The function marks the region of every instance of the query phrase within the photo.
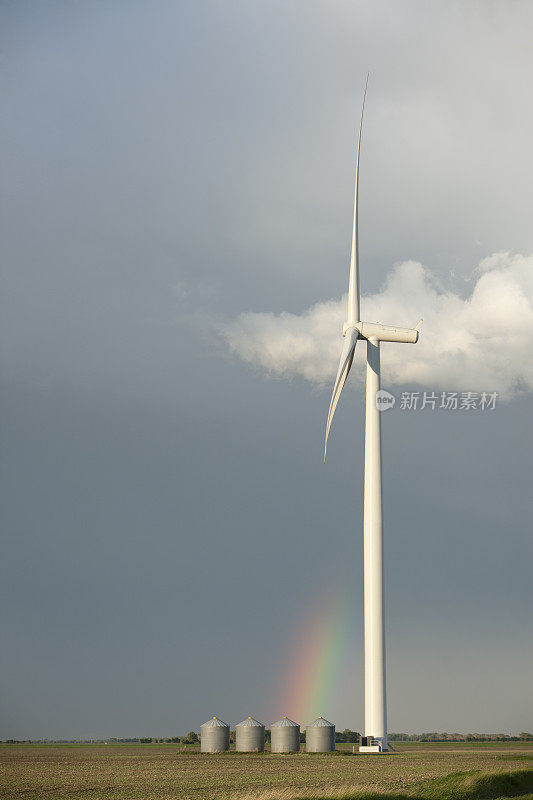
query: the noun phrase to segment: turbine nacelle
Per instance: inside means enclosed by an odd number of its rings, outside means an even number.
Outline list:
[[[328,436],[335,411],[343,388],[346,381],[352,365],[356,344],[359,339],[379,341],[406,343],[417,343],[419,336],[419,327],[422,319],[415,328],[402,328],[394,326],[388,326],[377,323],[357,322],[353,323],[345,322],[343,326],[344,341],[337,375],[331,399],[326,426],[324,460],[326,459]]]
[[[360,322],[353,323],[345,322],[343,326],[343,336],[346,336],[347,332],[351,330],[357,330],[359,339],[376,339],[380,341],[411,343],[415,343],[418,341],[419,333],[418,325],[414,328],[404,328],[393,326],[388,326],[377,323]]]

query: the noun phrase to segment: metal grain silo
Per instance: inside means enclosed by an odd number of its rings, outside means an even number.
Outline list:
[[[300,725],[285,716],[271,726],[271,752],[278,753],[299,752],[300,748]]]
[[[229,750],[229,745],[230,729],[228,725],[216,717],[214,717],[207,722],[201,725],[201,752],[215,753]]]
[[[322,717],[318,717],[314,722],[307,726],[306,731],[306,752],[330,752],[335,750],[335,725],[328,721]]]
[[[260,752],[264,751],[265,741],[265,726],[251,716],[236,725],[236,751],[241,752]]]

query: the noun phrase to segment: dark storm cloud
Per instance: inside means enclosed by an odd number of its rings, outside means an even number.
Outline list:
[[[496,251],[532,253],[529,77],[531,6],[526,3],[325,3],[74,3],[3,4],[2,260],[3,416],[3,737],[145,735],[187,731],[215,713],[234,722],[252,712],[270,722],[282,713],[280,684],[296,628],[318,585],[353,596],[354,644],[345,684],[331,692],[331,715],[340,726],[361,727],[361,412],[356,393],[339,410],[328,468],[320,462],[327,397],[300,381],[272,382],[228,357],[216,330],[243,312],[302,312],[315,302],[339,297],[346,289],[355,133],[364,74],[371,70],[361,174],[362,281],[366,292],[376,293],[394,261],[420,260],[451,290],[466,297],[473,266]],[[497,408],[492,417],[395,413],[385,424],[386,501],[391,729],[527,729],[526,684],[530,644],[530,399]],[[513,680],[502,684],[511,653]]]

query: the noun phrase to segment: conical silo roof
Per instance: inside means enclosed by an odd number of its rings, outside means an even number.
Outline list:
[[[229,725],[218,718],[216,717],[212,717],[208,722],[204,723],[201,727],[224,727],[229,728]]]
[[[286,716],[285,716],[275,723],[273,723],[271,727],[299,727],[298,723],[295,722]]]
[[[318,717],[318,718],[308,725],[308,727],[335,727],[334,724],[328,721],[324,718],[322,717]]]
[[[239,723],[238,722],[238,727],[264,727],[264,725],[256,719],[250,716],[244,720]]]

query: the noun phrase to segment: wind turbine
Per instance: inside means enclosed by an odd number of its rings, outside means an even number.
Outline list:
[[[361,321],[360,310],[358,226],[358,190],[361,137],[368,78],[367,74],[363,100],[357,148],[354,207],[348,302],[348,317],[343,326],[344,341],[337,375],[330,403],[326,427],[324,461],[326,457],[328,437],[334,413],[352,364],[356,345],[359,339],[366,340],[366,387],[364,485],[364,617],[365,733],[360,752],[386,752],[388,748],[387,732],[385,647],[383,581],[383,548],[380,410],[378,406],[380,386],[380,345],[382,341],[393,342],[416,343],[419,335],[418,328],[402,328]]]

